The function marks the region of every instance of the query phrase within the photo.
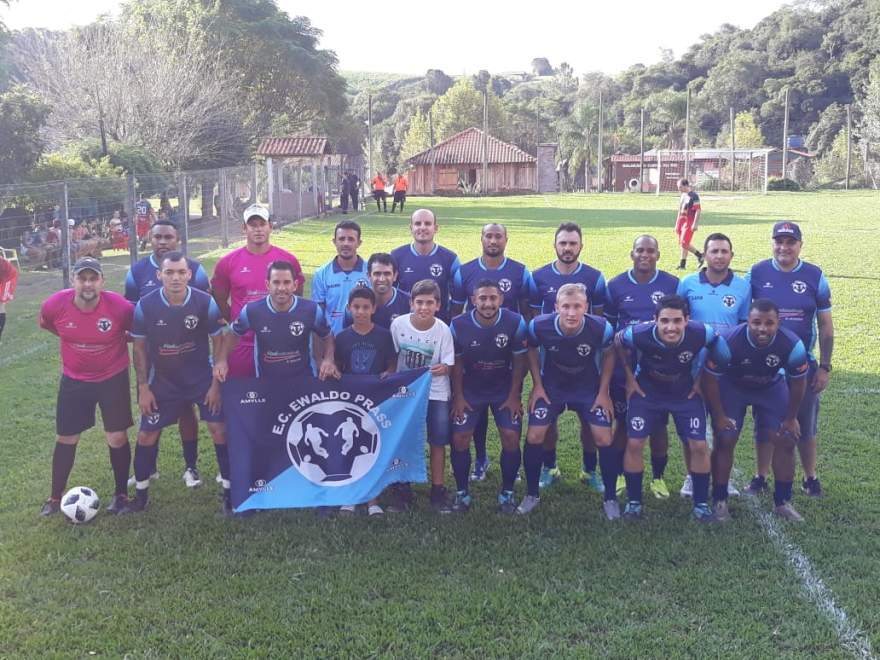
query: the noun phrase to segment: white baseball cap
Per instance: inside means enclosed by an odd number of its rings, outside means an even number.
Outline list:
[[[70,218],[69,220],[68,218],[68,225],[72,227],[75,226],[76,222],[74,219]]]
[[[258,217],[263,219],[264,221],[269,222],[269,210],[264,206],[257,204],[252,204],[243,212],[243,221],[246,222],[253,217]]]

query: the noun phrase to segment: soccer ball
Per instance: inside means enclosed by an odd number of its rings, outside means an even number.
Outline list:
[[[100,501],[98,495],[93,489],[86,487],[74,487],[67,492],[62,498],[60,507],[62,512],[70,522],[75,524],[86,523],[90,521],[96,516],[100,506]]]

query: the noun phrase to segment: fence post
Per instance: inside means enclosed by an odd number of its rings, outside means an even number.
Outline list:
[[[764,194],[768,194],[769,184],[769,159],[770,151],[765,149],[764,158]]]
[[[127,183],[126,206],[128,210],[129,218],[129,240],[130,262],[133,267],[138,259],[137,217],[135,208],[136,202],[135,178],[133,172],[127,176]]]
[[[661,149],[658,148],[656,151],[658,179],[656,191],[656,195],[660,197],[662,186],[662,164]]]
[[[228,223],[228,217],[229,197],[227,186],[227,177],[225,168],[221,168],[217,171],[219,175],[218,180],[219,194],[221,202],[220,210],[221,238],[222,247],[227,248],[229,244]]]
[[[258,184],[258,173],[257,168],[258,166],[256,162],[254,162],[251,169],[251,204],[259,203]]]
[[[302,191],[302,166],[297,166],[297,189],[298,211],[298,215],[297,220],[301,220],[303,216]]]
[[[187,178],[186,174],[180,174],[178,184],[178,205],[181,225],[180,230],[183,246],[183,253],[188,256],[189,226],[189,197],[187,183]]]
[[[61,255],[62,277],[62,284],[63,288],[68,288],[71,286],[70,281],[71,259],[70,246],[70,236],[68,196],[68,183],[65,181],[62,188],[62,199],[60,224],[61,226]]]

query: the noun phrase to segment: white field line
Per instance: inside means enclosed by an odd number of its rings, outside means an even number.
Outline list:
[[[760,523],[764,531],[776,549],[783,555],[794,570],[808,599],[830,622],[836,630],[841,647],[855,657],[867,660],[875,659],[869,639],[866,633],[851,623],[845,611],[836,604],[833,592],[827,587],[809,559],[798,546],[789,540],[783,528],[772,514],[761,508],[757,498],[751,497],[741,497]],[[744,484],[743,475],[736,468],[734,473],[738,481]]]
[[[25,349],[20,351],[13,355],[2,359],[0,359],[0,369],[5,368],[22,360],[36,353],[42,352],[56,345],[53,343],[42,343],[33,345]]]

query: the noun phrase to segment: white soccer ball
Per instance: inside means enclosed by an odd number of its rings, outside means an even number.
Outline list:
[[[75,524],[86,523],[90,521],[96,516],[100,506],[100,501],[98,495],[93,489],[86,487],[73,487],[62,498],[60,507],[62,512],[70,522]]]

